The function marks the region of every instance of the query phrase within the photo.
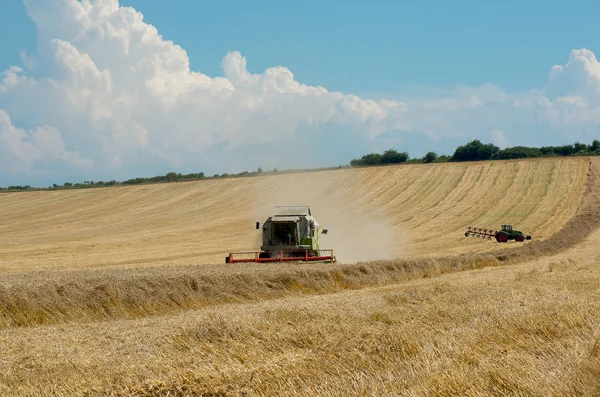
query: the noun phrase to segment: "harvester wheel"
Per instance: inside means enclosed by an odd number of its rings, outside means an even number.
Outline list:
[[[500,233],[496,234],[496,238],[497,242],[504,243],[508,241],[508,236],[507,234],[503,232],[498,232]]]
[[[516,235],[515,238],[516,241],[519,242],[523,242],[525,238],[524,237],[523,235]]]

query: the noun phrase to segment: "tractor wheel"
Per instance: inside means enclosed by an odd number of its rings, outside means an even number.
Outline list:
[[[497,242],[502,243],[506,243],[508,240],[508,236],[506,233],[502,232],[501,232],[497,234],[496,237]]]
[[[516,241],[519,242],[523,242],[525,238],[524,237],[523,235],[516,235],[515,238]]]

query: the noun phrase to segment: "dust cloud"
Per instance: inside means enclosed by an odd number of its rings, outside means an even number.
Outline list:
[[[391,223],[387,214],[373,203],[366,200],[364,193],[366,188],[359,182],[356,171],[339,170],[259,177],[255,179],[256,199],[254,215],[257,221],[264,222],[273,212],[275,205],[309,205],[313,215],[322,228],[328,229],[328,234],[321,237],[319,246],[323,249],[333,249],[337,260],[342,263],[351,263],[372,260],[397,258],[403,254],[403,239],[398,228]],[[257,240],[260,247],[260,235]]]

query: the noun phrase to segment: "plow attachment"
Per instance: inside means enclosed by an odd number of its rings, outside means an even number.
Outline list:
[[[526,240],[530,240],[533,238],[529,235],[525,235],[520,231],[512,229],[512,225],[504,224],[501,230],[497,230],[469,227],[465,233],[465,237],[471,237],[491,240],[495,240],[500,243],[505,243],[510,240],[514,240],[518,242],[522,242]]]
[[[468,227],[468,229],[466,233],[465,234],[466,237],[470,237],[486,239],[492,240],[496,238],[496,236],[499,232],[496,230],[491,230],[479,228],[472,227]]]
[[[253,262],[257,263],[278,262],[324,262],[335,263],[336,259],[333,254],[333,250],[297,250],[293,251],[273,251],[251,252],[246,252],[230,253],[226,258],[226,263],[236,263]]]

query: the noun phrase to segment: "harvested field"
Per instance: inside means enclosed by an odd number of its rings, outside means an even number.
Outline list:
[[[0,331],[0,394],[25,396],[120,395],[126,396],[291,395],[345,396],[350,395],[451,395],[472,396],[491,395],[596,396],[600,390],[600,252],[597,245],[600,235],[597,231],[584,243],[560,255],[519,265],[495,267],[400,283],[390,286],[318,296],[297,297],[246,304],[231,304],[178,314],[138,319],[28,328],[11,328]]]
[[[498,228],[502,222],[510,223],[539,239],[546,239],[564,226],[577,210],[585,188],[589,160],[581,158],[449,164],[414,165],[360,169],[352,169],[285,175],[100,189],[0,194],[0,273],[63,269],[81,269],[222,263],[228,251],[258,250],[260,243],[253,225],[256,220],[264,221],[275,205],[310,205],[315,216],[331,233],[323,239],[324,248],[333,248],[340,262],[347,262],[415,256],[480,252],[496,249],[498,245],[465,238],[463,234],[467,226]]]
[[[0,395],[31,396],[117,396],[407,395],[494,395],[595,396],[600,394],[600,167],[598,159],[575,158],[521,161],[391,167],[69,192],[33,192],[0,196],[0,211],[7,222],[0,226]],[[330,228],[333,248],[355,260],[380,259],[352,264],[321,265],[223,264],[218,235],[234,249],[254,248],[237,239],[254,239],[253,221],[267,217],[273,206],[293,198],[305,199],[321,223]],[[463,225],[492,226],[507,221],[534,235],[532,243],[503,245],[464,237]],[[376,249],[362,253],[359,244],[368,244]],[[351,219],[357,220],[363,231],[352,230]],[[272,202],[261,200],[258,192],[273,198]]]

